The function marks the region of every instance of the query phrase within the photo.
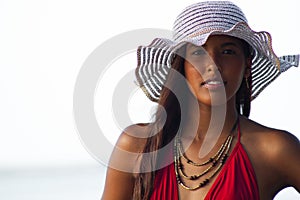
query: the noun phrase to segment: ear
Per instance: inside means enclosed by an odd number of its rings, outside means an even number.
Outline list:
[[[247,78],[249,77],[251,73],[252,59],[253,58],[249,57],[246,59],[246,64],[245,62],[246,66],[244,74],[244,77]]]

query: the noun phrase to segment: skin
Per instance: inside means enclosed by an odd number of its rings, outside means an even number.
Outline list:
[[[198,100],[201,119],[195,123],[198,125],[196,136],[191,137],[189,128],[196,122],[191,119],[197,119],[194,112],[189,112],[189,121],[184,129],[182,140],[184,141],[193,139],[185,154],[192,160],[196,162],[200,162],[205,160],[215,153],[228,135],[233,124],[238,116],[235,106],[235,95],[243,79],[249,76],[249,70],[251,66],[251,59],[245,57],[240,40],[232,37],[219,35],[221,36],[211,36],[203,47],[207,53],[203,52],[202,48],[188,44],[186,48],[186,60],[184,65],[185,75],[191,91],[190,95]],[[300,193],[300,147],[299,140],[291,134],[285,131],[273,129],[259,124],[244,117],[239,116],[241,135],[241,142],[248,155],[255,172],[261,200],[271,200],[281,190],[286,187],[292,186]],[[104,200],[121,199],[132,199],[133,186],[136,175],[134,170],[138,164],[138,153],[142,152],[146,139],[135,137],[133,136],[140,134],[147,135],[146,125],[131,125],[121,135],[117,143],[116,148],[112,156],[112,165],[115,160],[127,160],[122,153],[117,148],[136,153],[136,157],[130,157],[137,162],[126,163],[126,172],[114,169],[113,166],[108,168],[104,192],[102,199]],[[198,153],[203,144],[203,140],[207,132],[212,114],[211,108],[222,110],[226,105],[226,113],[224,125],[220,136],[216,143],[215,147],[203,158],[199,158]],[[214,178],[211,183],[203,188],[195,191],[188,191],[179,186],[179,196],[181,200],[203,199],[213,184]],[[207,79],[223,80],[223,87],[219,87],[203,84]],[[196,173],[194,169],[186,167],[187,174]],[[226,97],[220,95],[222,88],[225,89]],[[207,142],[213,142],[215,138],[209,137]],[[234,138],[233,145],[237,143],[237,137]],[[195,108],[188,108],[192,111]],[[118,163],[119,167],[123,163]]]

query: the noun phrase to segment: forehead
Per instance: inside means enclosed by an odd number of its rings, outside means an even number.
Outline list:
[[[225,44],[228,45],[233,45],[242,48],[244,43],[245,43],[244,41],[238,38],[232,36],[224,35],[210,35],[204,45],[201,45],[204,47],[208,46],[212,46],[216,45],[217,46],[221,46]],[[198,47],[197,46],[191,43],[188,43],[187,46],[187,48],[196,47]]]

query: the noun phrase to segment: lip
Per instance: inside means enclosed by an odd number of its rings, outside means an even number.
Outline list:
[[[200,84],[202,88],[203,87],[204,87],[208,89],[213,90],[218,89],[225,86],[227,83],[227,81],[225,81],[218,79],[210,79],[206,80]]]

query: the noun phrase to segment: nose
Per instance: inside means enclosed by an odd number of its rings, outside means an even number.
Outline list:
[[[209,72],[216,72],[220,71],[216,64],[213,62],[213,61],[209,63],[206,69],[208,73]]]
[[[211,73],[212,72],[221,72],[221,68],[218,66],[220,66],[218,62],[218,57],[215,53],[211,52],[208,52],[208,59],[207,59],[208,61],[207,62],[206,71]]]

